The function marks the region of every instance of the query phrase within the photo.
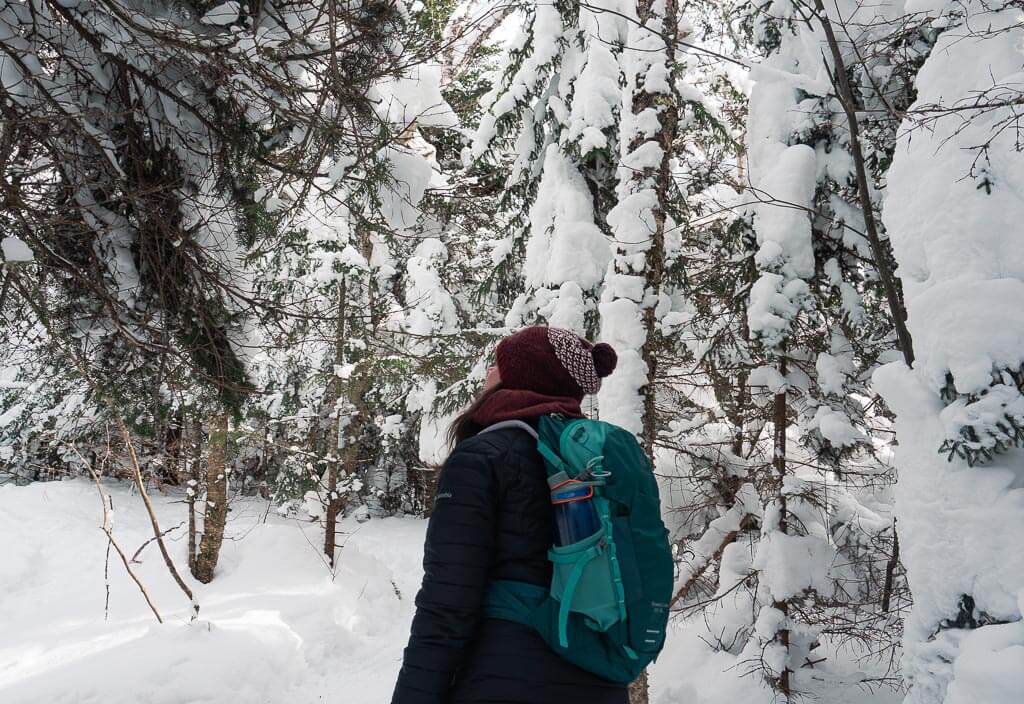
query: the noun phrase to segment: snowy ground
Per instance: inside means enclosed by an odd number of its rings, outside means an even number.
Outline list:
[[[208,704],[317,703],[387,704],[398,669],[419,582],[424,521],[391,519],[342,524],[348,533],[336,575],[332,575],[318,553],[319,529],[266,512],[265,501],[236,501],[216,578],[209,586],[189,581],[201,604],[201,619],[190,624],[188,603],[169,576],[154,543],[144,549],[135,567],[166,622],[159,626],[115,555],[111,554],[109,616],[104,619],[106,538],[99,528],[103,513],[93,484],[79,480],[0,488],[0,702],[7,704]],[[652,675],[653,704],[756,704],[772,700],[751,678],[740,678],[729,655],[711,653],[686,625],[676,628]],[[152,535],[141,501],[126,484],[105,484],[115,506],[115,536],[130,555]],[[184,520],[185,508],[177,494],[154,495],[164,530]],[[834,690],[819,698],[831,704],[890,704],[896,697]],[[184,525],[170,533],[172,554],[180,567],[185,565]]]

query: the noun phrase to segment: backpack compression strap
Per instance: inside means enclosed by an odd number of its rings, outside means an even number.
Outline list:
[[[560,604],[558,616],[558,636],[560,645],[564,648],[568,647],[568,620],[573,600],[577,587],[585,569],[590,562],[601,554],[603,548],[598,545],[592,545],[583,552],[579,554],[567,556],[549,552],[548,558],[554,563],[575,564],[565,585],[564,590],[559,599]]]

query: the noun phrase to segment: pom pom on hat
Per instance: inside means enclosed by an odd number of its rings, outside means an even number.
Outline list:
[[[617,354],[613,348],[608,344],[603,342],[595,344],[591,351],[595,368],[599,377],[603,378],[608,376],[615,370],[617,363]]]

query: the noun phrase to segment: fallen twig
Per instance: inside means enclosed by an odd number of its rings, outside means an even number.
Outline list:
[[[109,498],[103,490],[99,477],[88,463],[86,466],[98,490],[103,510],[103,524],[101,528],[108,538],[108,558],[109,556],[109,547],[113,547],[119,556],[127,572],[136,584],[158,622],[162,624],[163,620],[144,585],[134,572],[126,555],[114,538],[112,531],[112,524],[108,504]],[[106,608],[109,609],[109,576],[105,569],[105,576],[107,580],[107,597]]]
[[[192,607],[192,621],[198,617],[199,605],[190,589],[178,572],[167,550],[152,503],[145,488],[145,484],[142,476],[141,469],[130,435],[122,419],[118,418],[118,424],[130,456],[135,482],[147,510],[158,546],[168,569],[178,586],[188,598]]]

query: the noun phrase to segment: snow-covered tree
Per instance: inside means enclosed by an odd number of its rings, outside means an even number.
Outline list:
[[[178,3],[6,3],[0,10],[5,132],[17,147],[5,162],[5,181],[13,188],[3,227],[27,244],[37,265],[49,271],[47,288],[17,274],[14,289],[44,308],[53,331],[72,340],[100,385],[116,377],[109,393],[160,384],[170,371],[214,388],[228,406],[237,409],[252,386],[246,366],[255,342],[250,311],[261,304],[243,264],[247,247],[272,237],[277,213],[288,207],[279,190],[262,188],[261,180],[297,184],[300,196],[313,175],[329,172],[341,177],[346,166],[361,157],[359,143],[377,132],[371,89],[380,78],[397,73],[396,42],[403,17],[390,1],[343,7],[329,0],[323,6],[289,2],[200,4]]]
[[[508,260],[521,277],[524,292],[517,296],[508,315],[508,325],[517,326],[542,321],[583,332],[594,329],[598,295],[611,255],[606,237],[610,229],[606,217],[614,202],[615,170],[619,160],[619,122],[622,102],[620,57],[628,24],[618,12],[619,3],[597,4],[529,2],[524,8],[526,18],[511,48],[502,76],[486,99],[489,103],[467,156],[485,163],[501,160],[504,153],[510,155],[505,182],[504,208],[511,213],[513,231],[505,236],[496,265]]]
[[[880,35],[891,37],[886,15],[852,5],[833,8],[844,27],[858,27],[840,45],[828,39],[832,26],[822,4],[813,9],[798,3],[776,3],[753,14],[754,40],[767,57],[754,71],[747,134],[749,172],[746,190],[755,202],[751,215],[757,247],[752,260],[758,274],[750,287],[746,310],[753,354],[761,363],[746,377],[755,399],[771,394],[770,415],[763,418],[772,432],[771,447],[755,477],[763,503],[760,538],[748,561],[738,570],[736,550],[727,550],[733,573],[756,574],[755,619],[743,656],[756,663],[780,695],[789,699],[810,682],[804,672],[821,637],[848,638],[858,629],[873,630],[863,609],[884,620],[881,607],[863,606],[864,598],[882,594],[883,570],[838,568],[851,556],[863,566],[886,561],[893,534],[884,512],[881,516],[862,505],[890,475],[875,456],[869,433],[877,413],[868,381],[878,362],[893,358],[897,325],[886,294],[890,255],[872,226],[888,144],[869,144],[877,169],[861,170],[864,145],[857,138],[859,104],[846,111],[844,81],[854,81],[865,106],[882,100],[905,101],[907,86],[883,59],[866,64],[860,58]],[[870,556],[857,550],[857,544],[878,551]],[[850,510],[864,520],[849,521]]]
[[[728,545],[758,527],[759,507],[751,485],[754,453],[762,427],[747,382],[753,363],[746,317],[746,295],[753,277],[753,237],[742,200],[742,147],[746,124],[747,81],[742,59],[748,52],[744,42],[729,32],[729,17],[736,16],[736,7],[710,3],[688,4],[682,20],[693,28],[685,38],[695,49],[685,57],[687,68],[681,79],[680,129],[675,149],[677,190],[686,201],[678,209],[680,221],[666,251],[665,291],[672,309],[661,317],[662,343],[659,352],[659,417],[669,416],[657,439],[658,472],[663,476],[667,521],[680,548],[681,563],[674,602],[679,608],[714,594],[722,552]],[[720,56],[731,56],[735,62],[723,67]]]
[[[617,349],[619,360],[615,374],[603,384],[598,401],[602,419],[615,423],[642,437],[648,453],[652,453],[657,432],[655,392],[659,319],[668,309],[662,303],[666,253],[666,231],[673,229],[674,188],[672,161],[678,118],[676,43],[679,33],[678,7],[673,0],[638,2],[628,24],[620,62],[625,76],[620,109],[619,162],[617,173],[616,203],[606,216],[613,238],[613,258],[605,278],[600,307],[601,338]]]
[[[211,446],[207,486],[222,529],[229,476],[245,456],[265,457],[269,425],[280,420],[262,413],[258,429],[241,427],[224,413],[247,414],[245,402],[260,381],[285,382],[295,411],[318,394],[273,370],[267,342],[300,345],[295,332],[323,332],[322,320],[335,322],[330,339],[343,338],[338,375],[365,353],[354,320],[372,327],[385,320],[386,301],[362,318],[375,292],[396,273],[380,227],[403,227],[422,191],[420,159],[397,138],[417,121],[426,124],[448,112],[436,89],[436,72],[420,68],[419,42],[410,31],[406,8],[390,2],[326,3],[189,4],[87,3],[65,7],[51,3],[7,4],[0,8],[5,149],[4,178],[13,208],[4,209],[5,260],[18,245],[32,256],[5,279],[8,302],[30,310],[45,327],[51,346],[87,386],[90,400],[166,451],[166,438],[181,436],[184,415],[206,417]],[[316,268],[291,256],[306,230],[297,221],[315,199],[356,216],[346,219],[345,242],[355,254],[337,266],[331,255]],[[276,288],[259,275],[267,264],[332,273],[327,285],[349,276],[352,296],[330,294],[326,313],[287,285]],[[205,539],[219,529],[205,525],[200,571],[209,579],[217,549]],[[351,449],[375,417],[369,411],[353,415]],[[251,441],[232,459],[238,432]],[[359,383],[367,383],[373,372],[357,364]],[[303,255],[346,253],[312,246]],[[329,503],[337,500],[327,471]],[[339,382],[324,387],[337,397]],[[363,397],[354,381],[349,396]]]
[[[1024,273],[1017,234],[1023,212],[1019,188],[1024,179],[1016,134],[1019,125],[1021,28],[1019,8],[1009,3],[928,3],[931,26],[941,33],[916,78],[917,98],[905,117],[891,168],[883,217],[899,266],[916,354],[912,370],[899,362],[882,368],[874,378],[896,416],[897,502],[902,550],[915,603],[906,627],[904,673],[910,689],[907,703],[1009,702],[1019,698],[1022,647],[1024,643],[1024,563],[1019,545],[1024,540],[1020,485],[1024,320],[1019,302],[1024,294]]]

